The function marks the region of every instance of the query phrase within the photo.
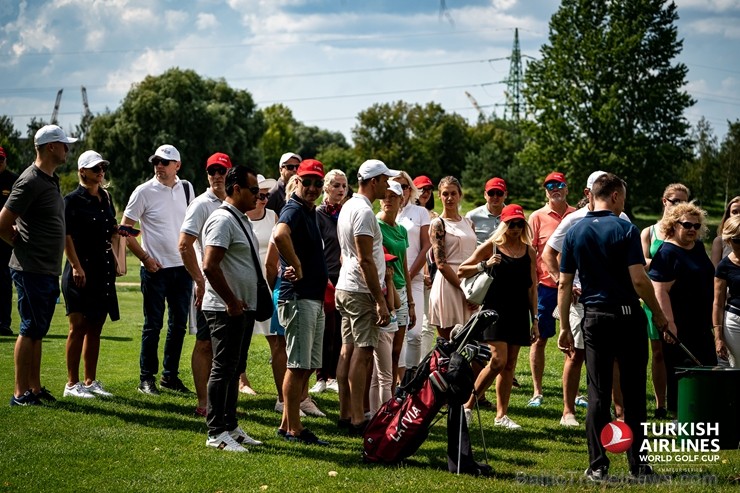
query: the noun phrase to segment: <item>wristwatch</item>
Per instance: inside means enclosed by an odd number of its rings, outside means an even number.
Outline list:
[[[477,266],[478,273],[479,272],[483,272],[486,268],[486,263],[485,261],[481,261]]]

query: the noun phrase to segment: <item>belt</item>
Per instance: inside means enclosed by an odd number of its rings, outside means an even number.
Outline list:
[[[640,305],[635,306],[629,305],[615,305],[596,304],[592,305],[586,305],[583,307],[587,310],[590,309],[603,312],[610,313],[616,315],[631,315],[641,309]]]
[[[726,304],[725,310],[736,315],[740,316],[740,308],[738,308],[732,305],[728,304],[727,306]]]

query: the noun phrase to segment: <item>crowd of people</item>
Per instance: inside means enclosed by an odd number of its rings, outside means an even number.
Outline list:
[[[310,395],[333,390],[339,397],[339,429],[360,437],[369,420],[431,348],[437,336],[447,339],[480,308],[496,310],[499,320],[479,336],[493,355],[487,366],[476,368],[474,392],[463,408],[469,422],[476,406],[495,408],[494,426],[515,430],[522,427],[508,413],[520,348],[528,346],[533,395],[526,406],[536,408],[545,404],[544,379],[546,343],[554,337],[565,358],[562,373],[562,427],[579,427],[575,407],[587,407],[586,426],[590,457],[589,478],[600,481],[610,466],[598,435],[613,415],[629,424],[638,439],[647,416],[646,391],[648,348],[652,348],[652,376],[658,420],[675,415],[677,406],[676,368],[695,364],[674,343],[677,337],[705,365],[736,364],[740,349],[740,196],[728,204],[709,257],[701,240],[707,232],[706,212],[691,200],[689,188],[679,183],[665,187],[662,219],[640,232],[623,212],[628,186],[617,176],[600,170],[590,174],[578,209],[568,203],[568,180],[556,170],[541,181],[546,205],[527,216],[520,205],[508,203],[507,181],[497,176],[486,181],[483,205],[462,216],[463,187],[458,179],[447,175],[436,186],[428,176],[412,177],[373,158],[359,167],[355,191],[344,172],[289,152],[280,156],[278,179],[268,178],[216,151],[205,163],[209,188],[198,196],[190,183],[177,177],[183,160],[174,145],[161,145],[149,158],[154,176],[132,192],[119,223],[104,180],[110,162],[91,149],[79,155],[77,189],[62,198],[55,169],[64,163],[72,140],[58,126],[46,125],[35,134],[36,161],[18,176],[7,170],[5,153],[0,147],[0,183],[5,201],[0,216],[1,250],[10,267],[0,275],[0,332],[13,336],[10,318],[11,278],[17,290],[20,331],[15,348],[15,389],[10,405],[32,405],[56,399],[40,382],[41,349],[59,294],[59,276],[69,324],[66,354],[68,380],[62,396],[87,399],[111,396],[98,379],[97,364],[104,321],[119,319],[113,239],[118,234],[139,260],[143,311],[138,391],[156,397],[160,387],[184,394],[192,393],[179,376],[183,342],[189,327],[196,340],[190,360],[197,403],[193,413],[206,419],[209,447],[238,452],[262,443],[248,435],[237,421],[238,393],[255,393],[248,379],[247,361],[252,336],[264,336],[268,341],[280,419],[276,434],[285,440],[316,445],[328,445],[301,423],[306,415],[326,417]],[[467,300],[460,282],[487,271],[493,280],[480,306]],[[634,449],[628,456],[633,475],[649,474]],[[158,350],[165,312],[168,318],[161,368]],[[588,399],[578,392],[584,362],[587,370]],[[484,396],[495,381],[495,403]],[[435,187],[443,212],[434,213]]]

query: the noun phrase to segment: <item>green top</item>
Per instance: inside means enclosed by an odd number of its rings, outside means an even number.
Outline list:
[[[382,243],[389,253],[398,257],[398,260],[393,262],[393,278],[394,286],[398,289],[405,287],[406,283],[403,266],[406,258],[406,251],[409,245],[408,238],[408,233],[405,227],[399,224],[395,226],[391,226],[378,218],[380,228],[383,238]]]

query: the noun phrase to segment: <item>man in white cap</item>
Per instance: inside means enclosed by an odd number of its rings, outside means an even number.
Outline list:
[[[280,157],[279,168],[280,176],[275,186],[269,192],[269,196],[266,208],[270,209],[279,215],[286,201],[286,186],[291,177],[295,175],[302,160],[300,155],[290,152],[286,152]]]
[[[385,260],[382,244],[382,233],[372,209],[372,203],[385,196],[388,185],[388,178],[398,176],[400,172],[389,169],[382,161],[371,159],[361,165],[358,172],[358,190],[343,206],[338,218],[337,231],[343,260],[336,289],[336,306],[342,316],[342,348],[337,369],[337,378],[339,386],[340,416],[338,424],[340,428],[347,428],[351,434],[361,435],[367,423],[364,416],[364,399],[367,376],[379,335],[379,327],[387,325],[390,317],[382,291],[385,275]]]
[[[198,403],[194,412],[196,416],[206,417],[207,395],[207,387],[212,361],[212,347],[209,329],[201,310],[202,301],[205,291],[205,277],[201,268],[204,251],[202,240],[203,226],[208,218],[222,203],[226,196],[225,185],[225,175],[233,166],[228,154],[217,152],[210,156],[206,164],[209,186],[205,192],[194,199],[188,208],[179,233],[179,251],[184,265],[194,282],[194,294],[190,314],[190,323],[196,327],[196,341],[193,349],[191,361],[195,389]],[[197,249],[194,247],[197,240]]]
[[[4,242],[0,242],[0,336],[14,336],[11,326],[12,298],[12,281],[9,268],[7,266],[10,260],[12,253],[12,247]],[[7,164],[7,156],[4,149],[0,146],[0,208],[1,210],[10,194],[13,185],[18,178],[17,174],[8,169]]]
[[[40,372],[43,337],[47,334],[59,294],[59,279],[65,242],[64,204],[55,170],[65,162],[69,149],[68,144],[76,142],[76,138],[68,138],[60,127],[47,124],[35,133],[36,161],[18,177],[0,214],[0,237],[14,248],[9,265],[18,295],[19,303],[20,329],[14,352],[15,372],[14,394],[10,400],[10,405],[35,405],[43,401],[55,401],[54,397],[40,384]]]
[[[160,334],[163,325],[165,301],[169,308],[168,330],[164,349],[163,370],[160,385],[176,392],[191,393],[178,377],[180,359],[187,323],[192,293],[192,279],[184,265],[178,248],[180,231],[188,205],[195,194],[191,184],[176,177],[181,165],[180,153],[174,146],[166,144],[159,147],[148,159],[153,166],[155,175],[152,179],[137,187],[131,195],[123,214],[122,225],[132,226],[138,221],[144,234],[141,246],[132,236],[127,239],[128,247],[141,262],[141,288],[143,296],[144,320],[140,358],[140,377],[139,392],[150,395],[159,395],[155,380],[159,367],[157,354]]]

